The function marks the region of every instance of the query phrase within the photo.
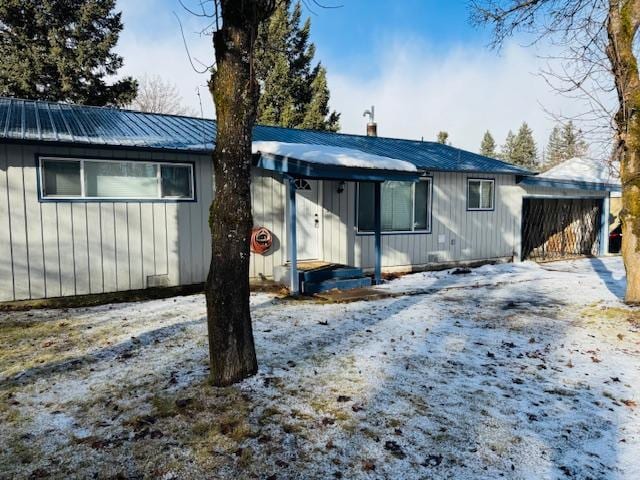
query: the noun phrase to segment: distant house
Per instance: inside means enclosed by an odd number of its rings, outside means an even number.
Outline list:
[[[568,180],[561,182],[531,176],[527,171],[510,164],[438,143],[260,126],[254,129],[253,210],[254,224],[270,230],[272,247],[262,254],[251,254],[251,281],[282,280],[295,292],[302,288],[309,292],[369,284],[362,271],[372,273],[378,282],[383,271],[407,271],[478,262],[508,261],[538,257],[530,246],[558,234],[543,229],[533,211],[550,199],[570,206],[589,230],[571,252],[564,245],[561,254],[597,254],[607,242],[600,228],[608,210],[609,188]],[[211,262],[208,209],[214,195],[211,159],[216,121],[113,109],[0,98],[0,301],[79,295],[203,283]],[[318,272],[316,266],[342,265]]]

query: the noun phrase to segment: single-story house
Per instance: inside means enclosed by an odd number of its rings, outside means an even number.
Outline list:
[[[475,262],[511,261],[534,255],[522,248],[522,238],[539,229],[530,206],[553,199],[565,203],[589,228],[578,253],[595,254],[607,243],[600,227],[608,209],[608,188],[573,181],[559,182],[534,177],[529,172],[511,164],[438,143],[262,126],[255,126],[252,186],[254,224],[270,231],[272,242],[267,252],[251,254],[251,280],[282,279],[295,292],[302,286],[309,292],[332,287],[365,285],[362,272],[373,272],[377,282],[382,272],[407,271]],[[46,298],[198,284],[206,280],[210,260],[209,207],[214,194],[211,155],[217,126],[213,120],[6,98],[0,98],[0,301]],[[308,276],[304,265],[343,265],[318,277]]]

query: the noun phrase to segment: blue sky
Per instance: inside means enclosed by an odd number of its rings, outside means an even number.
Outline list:
[[[548,112],[567,114],[579,110],[580,106],[553,93],[538,74],[542,63],[536,55],[541,52],[521,46],[516,39],[505,46],[500,53],[488,49],[489,31],[470,26],[466,0],[322,0],[328,5],[342,4],[342,8],[304,10],[312,20],[312,38],[317,48],[316,58],[327,67],[333,108],[342,113],[342,130],[347,133],[360,133],[364,131],[363,109],[375,104],[380,135],[408,138],[434,139],[438,130],[447,130],[454,145],[476,151],[485,130],[489,129],[500,145],[510,128],[516,130],[524,120],[532,126],[540,148],[545,144],[554,121]],[[203,24],[183,11],[177,0],[118,0],[118,7],[122,9],[125,28],[118,46],[126,61],[124,73],[135,75],[156,74],[176,83],[186,103],[199,110],[199,101],[195,91],[199,87],[205,116],[214,116],[213,104],[206,89],[206,76],[195,73],[189,65],[174,12],[182,19],[192,57],[204,64],[209,64],[213,55],[210,39],[196,34]]]
[[[469,10],[465,1],[427,0],[334,0],[340,8],[330,9],[313,8],[313,12],[309,12],[313,25],[312,35],[322,61],[343,71],[367,69],[367,58],[373,51],[384,49],[387,44],[403,37],[419,39],[435,48],[446,51],[455,46],[471,43],[486,44],[489,38],[486,30],[474,28],[469,24]],[[328,0],[323,5],[331,5]]]

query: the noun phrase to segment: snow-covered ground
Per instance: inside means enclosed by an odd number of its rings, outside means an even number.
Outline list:
[[[233,387],[217,389],[206,384],[208,357],[202,295],[72,310],[54,310],[4,314],[0,318],[0,478],[301,478],[369,478],[410,479],[415,478],[640,479],[640,311],[626,308],[619,300],[624,288],[623,267],[618,257],[537,265],[529,263],[486,266],[455,276],[451,271],[408,275],[380,287],[399,296],[375,301],[338,304],[283,300],[269,294],[252,295],[252,310],[260,369],[258,375]]]

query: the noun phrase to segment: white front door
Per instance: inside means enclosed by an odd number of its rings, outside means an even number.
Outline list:
[[[322,213],[321,208],[320,181],[312,180],[296,179],[296,203],[297,225],[297,252],[298,260],[314,260],[320,258],[321,220]]]

